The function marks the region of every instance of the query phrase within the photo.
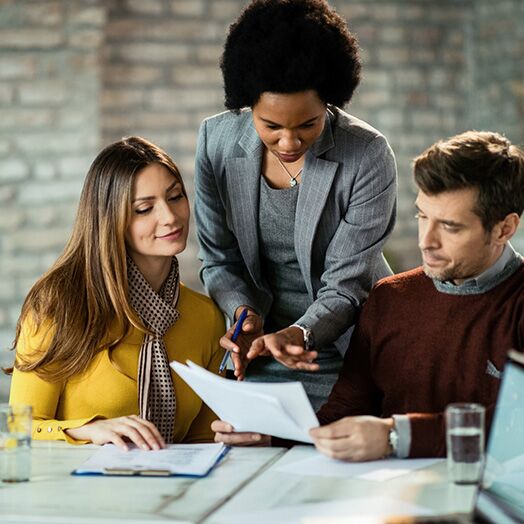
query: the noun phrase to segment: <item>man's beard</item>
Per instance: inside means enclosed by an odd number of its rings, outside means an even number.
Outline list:
[[[428,267],[423,262],[423,269],[425,273],[429,278],[442,282],[454,282],[458,280],[462,281],[477,277],[483,270],[484,266],[479,260],[479,263],[472,267],[465,267],[461,264],[439,270],[434,270]]]
[[[423,269],[425,273],[429,278],[443,282],[449,281],[453,281],[458,279],[469,278],[463,276],[457,272],[457,268],[453,267],[448,269],[440,270],[434,270],[423,264]]]

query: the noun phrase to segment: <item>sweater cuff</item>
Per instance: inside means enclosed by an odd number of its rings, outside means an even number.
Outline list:
[[[428,457],[446,457],[446,451],[445,422],[443,413],[407,413],[409,419],[411,430],[411,435],[410,458]]]
[[[289,449],[296,445],[305,445],[303,444],[305,443],[292,440],[282,438],[273,436],[271,436],[271,441],[270,446],[273,447],[283,447]]]
[[[411,426],[409,418],[407,415],[393,415],[393,419],[398,436],[398,442],[396,454],[397,458],[408,458],[411,446]]]
[[[67,420],[62,421],[49,419],[37,419],[33,421],[32,428],[32,438],[35,440],[63,440],[71,444],[86,444],[91,442],[88,440],[77,440],[73,438],[66,433],[66,429],[74,429],[85,425],[95,419],[100,417],[98,414],[90,417],[81,419]]]

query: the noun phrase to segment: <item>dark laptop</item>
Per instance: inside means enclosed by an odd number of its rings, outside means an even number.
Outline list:
[[[481,483],[476,496],[474,507],[471,515],[450,515],[418,518],[394,517],[389,518],[384,522],[388,524],[427,523],[469,523],[473,522],[499,524],[507,524],[524,523],[524,354],[511,350],[504,370],[486,451],[486,461]]]

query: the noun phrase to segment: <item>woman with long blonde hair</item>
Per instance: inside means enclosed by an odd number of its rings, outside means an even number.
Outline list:
[[[224,328],[223,317],[212,301],[180,284],[177,257],[186,247],[189,221],[189,203],[180,173],[169,156],[155,145],[139,137],[128,137],[108,146],[95,159],[86,177],[72,234],[63,252],[47,273],[36,282],[25,300],[18,323],[14,344],[16,355],[9,401],[33,406],[33,438],[63,440],[73,443],[114,443],[125,449],[129,441],[144,449],[158,449],[171,442],[211,441],[214,437],[209,425],[215,417],[186,384],[170,371],[169,360],[190,360],[217,373],[221,357],[218,341]]]

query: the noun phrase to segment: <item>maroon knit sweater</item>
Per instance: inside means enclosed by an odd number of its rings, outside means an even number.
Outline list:
[[[411,457],[444,456],[446,451],[443,410],[450,402],[479,402],[488,408],[488,428],[501,380],[486,372],[490,361],[498,371],[503,369],[508,348],[512,348],[522,351],[524,347],[524,263],[514,274],[486,293],[470,295],[453,295],[437,291],[431,279],[426,276],[420,268],[384,279],[373,289],[362,311],[337,382],[327,401],[317,415],[322,425],[346,416],[369,415],[388,417],[394,414],[408,414],[411,427]]]

